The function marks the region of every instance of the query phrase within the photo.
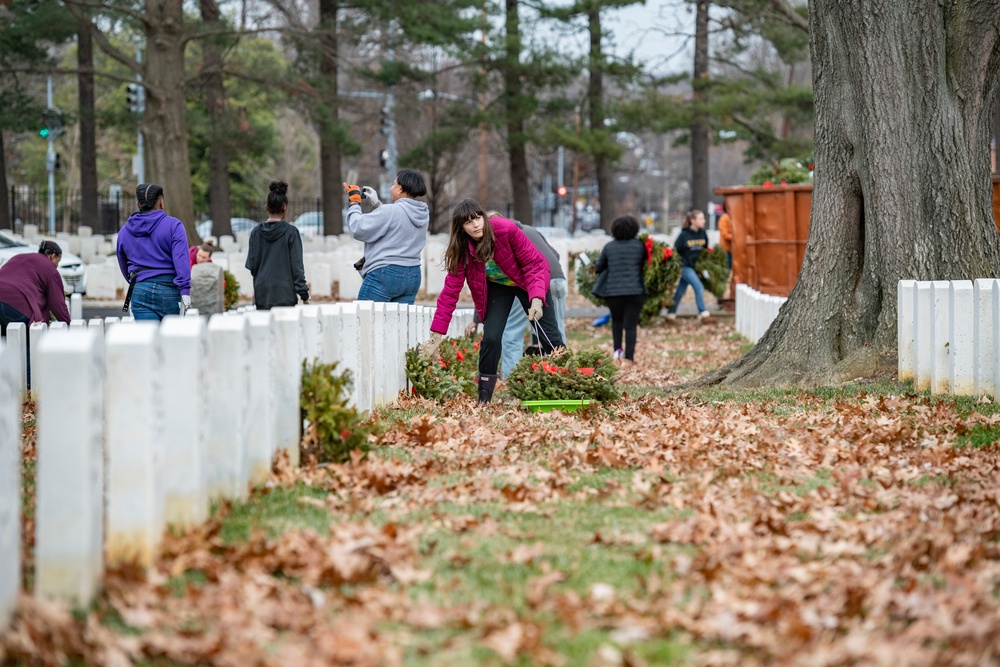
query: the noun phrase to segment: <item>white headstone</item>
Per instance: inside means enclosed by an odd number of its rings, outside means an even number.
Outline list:
[[[302,348],[303,360],[309,363],[320,356],[321,335],[320,328],[319,311],[320,305],[307,304],[300,307],[300,318],[302,330]]]
[[[386,320],[386,303],[376,302],[372,304],[372,369],[371,373],[372,381],[372,407],[381,406],[386,403],[387,376],[390,372],[387,363],[389,355],[389,332]]]
[[[441,293],[447,273],[444,267],[444,257],[448,242],[433,238],[429,238],[422,253],[423,259],[424,278],[422,282],[428,296],[435,296]]]
[[[206,374],[207,352],[205,324],[203,319],[170,315],[164,318],[160,326],[162,409],[165,417],[163,425],[164,461],[163,471],[164,491],[164,515],[167,526],[186,527],[200,523],[208,519],[209,507],[205,435],[207,418]]]
[[[897,288],[897,375],[900,382],[914,379],[914,340],[915,336],[914,305],[914,292],[916,288],[916,280],[899,280]]]
[[[986,395],[995,396],[994,372],[997,359],[994,355],[994,337],[1000,335],[993,327],[993,292],[1000,288],[1000,282],[994,279],[979,279],[974,282],[973,309],[973,321],[974,395],[979,396]]]
[[[337,252],[337,272],[339,288],[338,297],[341,301],[355,300],[359,293],[363,280],[360,274],[352,265],[361,258],[362,252],[352,245],[340,248]]]
[[[932,288],[930,281],[917,281],[914,293],[914,319],[916,323],[914,341],[915,354],[914,359],[914,386],[917,391],[929,391],[931,386],[931,370],[933,351],[931,335],[933,320],[931,292]]]
[[[87,606],[97,592],[103,571],[104,483],[103,427],[104,411],[104,365],[97,332],[89,329],[45,338],[36,350],[33,366],[41,388],[37,404],[35,543],[35,592],[40,595],[66,600],[78,606]]]
[[[388,403],[396,400],[400,391],[404,390],[406,385],[405,364],[405,353],[408,341],[408,333],[406,321],[406,304],[390,303],[386,305],[386,322],[389,333],[388,349],[390,353],[386,363],[387,367],[387,380],[386,397]]]
[[[974,368],[975,364],[973,340],[974,329],[972,318],[974,311],[974,301],[973,282],[965,280],[950,281],[949,366],[949,385],[952,394],[967,396],[974,394]]]
[[[281,307],[270,310],[274,318],[276,362],[275,366],[276,372],[273,383],[274,393],[275,426],[277,439],[277,449],[287,451],[290,461],[294,465],[298,465],[301,434],[300,399],[302,366],[302,355],[300,309],[293,307]]]
[[[23,400],[27,391],[27,330],[24,323],[19,322],[9,324],[7,328],[6,344],[12,349],[18,361],[15,370],[17,383],[19,390],[19,395]]]
[[[992,326],[994,334],[993,337],[993,375],[994,393],[1000,386],[1000,284],[994,284],[991,294],[992,298]],[[992,398],[998,399],[995,392]]]
[[[68,328],[67,323],[59,321],[53,321],[49,323],[49,331],[61,331],[65,332]]]
[[[31,372],[33,365],[31,362],[32,351],[38,349],[47,332],[47,324],[39,322],[35,322],[30,325],[28,332],[27,364],[29,393],[33,400],[37,399],[37,393],[40,389],[43,380],[39,377],[35,377]]]
[[[341,303],[341,327],[340,348],[341,368],[349,370],[351,374],[352,385],[351,394],[351,402],[357,408],[360,403],[360,385],[359,381],[360,365],[360,347],[358,337],[359,333],[357,309],[357,302]]]
[[[359,355],[359,369],[355,381],[359,387],[357,411],[362,412],[370,412],[374,404],[374,385],[373,381],[375,345],[374,336],[374,303],[370,301],[357,301],[357,310]]]
[[[322,338],[321,345],[321,360],[325,363],[341,362],[340,340],[341,336],[341,304],[325,304],[320,307],[320,314]],[[342,362],[338,364],[339,368],[343,366]]]
[[[20,352],[18,348],[0,342],[0,628],[6,628],[13,612],[20,589],[21,570],[21,419]]]
[[[317,262],[312,265],[311,275],[308,276],[310,287],[310,295],[314,297],[330,297],[332,294],[332,271],[329,263],[325,262]]]
[[[950,354],[951,304],[950,281],[931,281],[931,310],[932,314],[931,343],[932,351],[930,373],[930,391],[934,394],[946,394],[951,393],[950,380],[950,369],[951,365]]]
[[[83,317],[83,313],[82,294],[75,293],[70,296],[70,302],[69,307],[71,320],[81,320]]]
[[[188,415],[163,415],[161,395],[170,388],[163,387],[159,358],[157,322],[140,322],[129,326],[116,326],[108,331],[105,340],[106,368],[106,440],[108,464],[106,559],[111,564],[135,563],[144,568],[150,568],[155,561],[164,528],[164,443],[161,439],[165,418],[186,419]]]
[[[273,394],[275,388],[273,377],[277,372],[274,325],[273,317],[270,311],[254,311],[246,313],[248,341],[248,355],[252,362],[251,375],[247,381],[249,392],[247,412],[247,454],[250,485],[258,485],[265,483],[269,474],[277,440]]]
[[[208,413],[206,441],[208,490],[210,498],[244,499],[248,494],[249,460],[247,453],[246,413],[250,394],[248,384],[249,367],[247,322],[245,317],[217,314],[210,317],[207,331],[208,349],[206,374],[208,378]]]

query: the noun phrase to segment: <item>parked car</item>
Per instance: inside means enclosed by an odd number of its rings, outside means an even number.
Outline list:
[[[292,224],[299,229],[300,235],[304,237],[323,236],[323,213],[320,211],[311,211],[303,213],[296,217]]]
[[[232,229],[234,235],[242,233],[249,233],[260,221],[239,217],[237,218],[231,218],[230,222]],[[200,237],[217,236],[213,231],[213,222],[210,218],[196,225],[196,230]]]
[[[86,294],[86,275],[82,258],[64,249],[62,257],[57,268],[62,278],[65,294],[69,295],[75,293]],[[37,247],[30,246],[22,242],[5,232],[0,231],[0,266],[14,255],[25,253],[37,252]]]

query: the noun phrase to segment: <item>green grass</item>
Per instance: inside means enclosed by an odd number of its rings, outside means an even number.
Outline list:
[[[220,535],[224,541],[231,543],[247,539],[254,530],[264,530],[269,537],[274,537],[292,529],[312,528],[321,534],[326,534],[333,518],[325,509],[308,502],[300,502],[300,499],[324,499],[328,492],[299,483],[291,487],[280,487],[264,490],[258,490],[244,502],[234,503],[222,524]]]
[[[968,432],[956,438],[956,447],[972,447],[977,449],[996,445],[1000,440],[1000,425],[991,426],[983,424],[974,424]]]

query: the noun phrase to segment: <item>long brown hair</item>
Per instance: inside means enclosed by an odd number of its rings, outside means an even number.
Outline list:
[[[478,260],[485,263],[493,258],[495,236],[488,218],[479,203],[472,199],[465,199],[457,204],[452,215],[449,243],[445,253],[444,262],[446,270],[450,273],[458,273],[462,268],[466,267],[473,256]],[[476,241],[464,230],[464,223],[481,216],[484,220],[484,230],[482,238]],[[470,241],[475,247],[474,255],[470,255],[468,248]]]

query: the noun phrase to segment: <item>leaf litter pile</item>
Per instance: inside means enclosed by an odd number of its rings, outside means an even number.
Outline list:
[[[914,395],[904,385],[882,384],[812,392],[695,392],[658,395],[624,387],[629,397],[612,407],[574,415],[525,413],[499,391],[497,404],[478,410],[467,397],[441,406],[412,397],[375,416],[385,424],[371,453],[348,464],[296,470],[279,458],[269,483],[242,504],[220,507],[210,522],[184,535],[169,535],[153,572],[113,571],[93,608],[78,612],[24,595],[11,628],[0,637],[0,662],[32,664],[271,665],[980,665],[1000,662],[1000,474],[995,406]],[[644,333],[635,386],[659,377],[690,377],[738,356],[740,343],[723,322],[709,327],[686,324]],[[575,328],[576,344],[607,344],[607,335]]]

